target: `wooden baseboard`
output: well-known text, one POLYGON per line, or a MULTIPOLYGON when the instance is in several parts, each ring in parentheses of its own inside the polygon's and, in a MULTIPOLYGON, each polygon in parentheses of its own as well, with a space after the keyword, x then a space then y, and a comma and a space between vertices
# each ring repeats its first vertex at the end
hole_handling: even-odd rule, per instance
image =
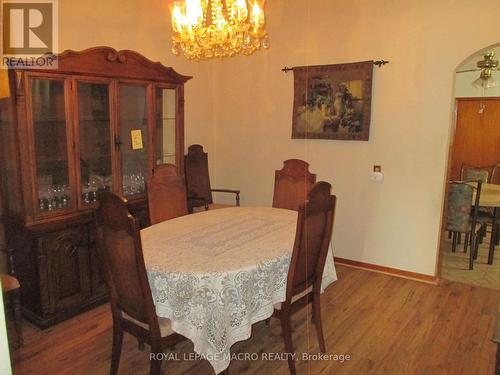
POLYGON ((424 282, 429 284, 438 285, 438 277, 424 274, 407 271, 394 268, 377 265, 363 262, 356 261, 344 258, 334 257, 335 263, 353 268, 361 269, 385 274, 398 277, 424 282))

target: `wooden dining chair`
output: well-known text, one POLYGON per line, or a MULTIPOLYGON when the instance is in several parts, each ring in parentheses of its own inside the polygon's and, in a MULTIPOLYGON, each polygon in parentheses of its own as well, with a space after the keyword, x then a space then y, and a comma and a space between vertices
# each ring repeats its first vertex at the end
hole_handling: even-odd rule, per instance
POLYGON ((171 164, 163 164, 155 167, 153 176, 148 179, 146 185, 147 196, 150 224, 152 225, 160 222, 188 214, 189 210, 188 200, 184 178, 183 176, 178 174, 176 166, 171 164))
MULTIPOLYGON (((312 303, 312 315, 316 328, 320 350, 323 354, 326 350, 322 326, 320 299, 320 294, 322 278, 332 233, 336 199, 331 193, 331 185, 326 182, 318 182, 311 189, 306 203, 301 204, 299 208, 294 246, 287 277, 286 300, 282 303, 275 305, 272 317, 280 319, 284 341, 286 353, 294 353, 291 330, 291 315, 305 305, 312 303)), ((289 369, 292 375, 296 373, 294 361, 289 355, 288 360, 289 369)))
MULTIPOLYGON (((497 176, 500 172, 498 164, 490 166, 480 167, 462 163, 460 173, 460 177, 461 181, 480 181, 483 183, 495 183, 499 177, 497 176)), ((479 207, 478 218, 484 222, 488 221, 492 222, 493 216, 493 210, 490 208, 485 208, 479 207)), ((456 241, 459 245, 461 242, 461 234, 460 231, 457 235, 457 239, 456 241)), ((486 233, 486 227, 481 231, 485 234, 479 237, 481 242, 483 237, 486 233)), ((452 238, 453 234, 451 231, 448 231, 448 238, 452 238)), ((464 246, 467 247, 467 238, 464 242, 464 246)))
POLYGON ((151 355, 150 374, 160 374, 162 362, 160 354, 166 348, 171 347, 185 338, 173 332, 168 319, 157 317, 146 271, 143 255, 138 223, 128 210, 126 199, 109 192, 103 192, 100 196, 98 209, 94 212, 94 216, 97 233, 98 259, 106 284, 109 295, 113 321, 113 334, 112 353, 110 374, 117 374, 120 360, 123 337, 123 333, 126 332, 137 338, 140 344, 146 343, 151 346, 151 355))
POLYGON ((461 167, 461 181, 476 181, 480 180, 483 183, 491 183, 492 179, 495 177, 497 165, 487 166, 476 166, 470 165, 463 163, 461 167))
POLYGON ((482 230, 482 226, 478 219, 479 206, 482 182, 478 181, 476 187, 468 183, 451 181, 448 185, 447 210, 446 217, 446 230, 451 231, 453 236, 452 243, 452 252, 456 252, 456 247, 458 240, 458 234, 462 233, 465 234, 464 252, 466 252, 468 244, 470 244, 469 265, 469 269, 473 270, 473 262, 477 257, 477 253, 479 244, 478 233, 482 230), (474 195, 474 190, 476 194, 473 205, 471 205, 474 195))
POLYGON ((188 152, 185 156, 185 175, 188 194, 190 198, 203 198, 204 200, 193 201, 192 206, 195 211, 199 208, 206 209, 204 210, 231 207, 232 205, 218 203, 214 203, 212 192, 234 194, 235 198, 235 205, 240 207, 240 190, 226 189, 211 189, 208 164, 208 154, 203 149, 203 145, 195 144, 188 147, 188 152))
POLYGON ((491 178, 490 183, 496 184, 500 184, 500 164, 496 164, 494 167, 491 178))
POLYGON ((316 181, 316 175, 309 172, 309 164, 306 162, 299 159, 291 159, 284 161, 283 168, 275 171, 275 182, 274 187, 273 202, 272 206, 275 208, 283 208, 297 211, 300 205, 306 201, 308 192, 316 181))

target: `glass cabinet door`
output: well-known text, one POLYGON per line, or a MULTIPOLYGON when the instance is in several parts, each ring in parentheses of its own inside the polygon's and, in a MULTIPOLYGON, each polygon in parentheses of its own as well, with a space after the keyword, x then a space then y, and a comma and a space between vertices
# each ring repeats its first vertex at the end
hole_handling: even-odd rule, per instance
POLYGON ((101 190, 112 191, 113 187, 111 131, 110 96, 109 82, 88 82, 76 81, 76 102, 78 130, 78 144, 79 154, 77 160, 78 172, 77 179, 79 187, 79 201, 81 207, 86 207, 97 201, 97 192, 101 190))
POLYGON ((155 88, 155 95, 155 165, 170 163, 176 165, 176 92, 175 88, 155 88))
POLYGON ((35 165, 35 194, 37 198, 35 210, 38 214, 51 214, 71 210, 74 206, 70 187, 72 183, 69 171, 69 158, 65 94, 68 86, 65 79, 55 79, 32 77, 30 79, 31 108, 34 143, 35 165))
POLYGON ((116 141, 121 151, 122 188, 124 196, 130 196, 145 193, 145 183, 148 173, 148 116, 147 93, 147 87, 141 85, 120 83, 118 90, 118 114, 119 128, 120 135, 116 141))

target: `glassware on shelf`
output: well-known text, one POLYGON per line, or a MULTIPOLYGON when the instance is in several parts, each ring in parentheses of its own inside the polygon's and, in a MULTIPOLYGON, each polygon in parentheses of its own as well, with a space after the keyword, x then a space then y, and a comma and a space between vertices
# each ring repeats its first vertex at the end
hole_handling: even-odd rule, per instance
POLYGON ((41 213, 42 212, 48 210, 48 205, 49 205, 47 189, 41 188, 40 187, 38 194, 39 209, 41 213))
POLYGON ((49 187, 47 190, 48 196, 48 203, 49 201, 48 207, 48 211, 52 211, 55 208, 57 208, 57 202, 55 198, 54 189, 53 187, 49 187))
POLYGON ((90 199, 89 193, 90 191, 90 184, 87 182, 88 183, 84 183, 82 187, 82 195, 83 201, 85 204, 89 204, 91 202, 90 199))
POLYGON ((69 207, 69 203, 70 199, 69 194, 69 188, 64 184, 62 185, 55 185, 47 187, 40 188, 38 192, 38 199, 39 211, 42 212, 51 211, 59 209, 64 209, 69 207))
POLYGON ((97 193, 100 184, 96 177, 92 178, 91 178, 89 182, 90 190, 90 196, 89 198, 91 202, 96 202, 97 200, 97 193))
POLYGON ((145 192, 145 175, 141 172, 133 173, 127 174, 123 176, 123 191, 124 195, 131 195, 143 193, 145 192))
POLYGON ((102 176, 94 174, 90 176, 88 182, 82 182, 82 200, 84 204, 89 204, 97 202, 100 190, 108 191, 112 191, 112 176, 102 176))
POLYGON ((63 207, 68 207, 69 205, 69 188, 66 186, 68 185, 63 184, 62 187, 62 199, 63 207))

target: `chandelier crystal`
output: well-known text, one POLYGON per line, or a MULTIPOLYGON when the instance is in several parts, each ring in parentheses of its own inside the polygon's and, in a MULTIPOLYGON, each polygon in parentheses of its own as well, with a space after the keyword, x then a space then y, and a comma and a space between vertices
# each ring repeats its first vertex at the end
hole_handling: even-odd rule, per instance
POLYGON ((261 48, 269 49, 269 38, 265 29, 264 0, 186 0, 182 1, 174 1, 170 6, 173 32, 172 43, 172 53, 177 56, 182 51, 187 59, 201 60, 210 59, 216 57, 221 58, 240 54, 249 55, 261 48))

